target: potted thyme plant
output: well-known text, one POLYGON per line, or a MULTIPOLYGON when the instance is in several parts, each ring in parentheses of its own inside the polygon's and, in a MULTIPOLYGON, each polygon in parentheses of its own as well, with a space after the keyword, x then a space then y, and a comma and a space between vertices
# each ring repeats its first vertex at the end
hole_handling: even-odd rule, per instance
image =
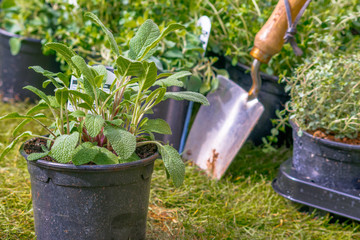
POLYGON ((296 75, 286 80, 290 91, 291 100, 288 105, 291 123, 293 130, 294 147, 292 159, 282 164, 278 177, 273 184, 275 190, 286 198, 340 215, 360 220, 360 202, 359 193, 360 185, 359 181, 360 177, 360 96, 359 76, 360 66, 360 55, 358 50, 353 53, 346 53, 338 50, 333 53, 320 52, 296 69, 296 75))
POLYGON ((70 78, 63 73, 53 73, 38 66, 30 67, 50 79, 43 84, 53 84, 55 88, 55 96, 49 96, 37 88, 30 86, 24 87, 41 97, 40 102, 25 114, 11 113, 0 119, 24 119, 14 131, 15 139, 3 152, 2 157, 23 137, 31 136, 36 137, 23 144, 21 152, 28 162, 28 168, 31 177, 35 230, 38 239, 144 239, 145 235, 151 177, 154 162, 159 153, 163 160, 167 175, 171 178, 175 186, 180 186, 183 181, 185 168, 182 159, 175 149, 154 139, 154 133, 171 134, 171 129, 165 121, 160 119, 149 119, 143 116, 151 112, 152 108, 165 99, 187 100, 208 104, 207 99, 199 93, 185 91, 181 92, 167 92, 167 86, 182 86, 181 77, 190 76, 189 72, 184 71, 173 74, 157 74, 155 63, 146 60, 154 53, 154 49, 161 39, 171 32, 183 28, 181 24, 170 24, 161 32, 156 24, 151 19, 144 22, 130 42, 130 48, 127 56, 122 56, 112 34, 93 13, 86 13, 85 17, 90 19, 101 27, 109 41, 112 52, 116 58, 114 73, 108 72, 103 65, 87 66, 86 61, 63 43, 49 43, 45 45, 63 55, 72 70, 71 76, 77 79, 78 83, 76 90, 68 88, 70 78), (31 121, 41 124, 50 135, 40 136, 27 131, 18 135, 22 127, 31 121), (108 78, 115 79, 110 86, 105 87, 108 78), (53 124, 47 125, 42 121, 49 118, 53 124), (50 116, 39 111, 47 108, 50 116))

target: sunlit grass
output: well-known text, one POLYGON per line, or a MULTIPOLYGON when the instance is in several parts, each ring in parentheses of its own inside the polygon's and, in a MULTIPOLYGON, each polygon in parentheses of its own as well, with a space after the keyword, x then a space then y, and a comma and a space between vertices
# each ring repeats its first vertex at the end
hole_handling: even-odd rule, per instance
MULTIPOLYGON (((186 168, 186 177, 184 185, 177 189, 170 184, 166 178, 161 162, 157 160, 153 176, 151 195, 149 207, 147 235, 149 239, 360 239, 359 223, 351 221, 339 222, 333 220, 331 215, 320 216, 315 213, 310 214, 299 210, 301 205, 294 204, 276 194, 271 187, 271 182, 276 175, 279 165, 291 155, 291 149, 281 148, 276 153, 270 154, 263 153, 260 147, 245 145, 221 181, 211 180, 202 172, 195 167, 188 164, 186 168)), ((11 151, 0 164, 0 239, 34 239, 33 213, 31 203, 29 175, 25 161, 17 151, 11 151)), ((17 124, 12 121, 1 121, 0 126, 0 143, 1 149, 7 144, 11 136, 11 129, 17 124)), ((29 107, 24 104, 0 104, 0 116, 12 111, 23 110, 29 107)), ((41 129, 35 125, 28 125, 28 130, 41 129)))

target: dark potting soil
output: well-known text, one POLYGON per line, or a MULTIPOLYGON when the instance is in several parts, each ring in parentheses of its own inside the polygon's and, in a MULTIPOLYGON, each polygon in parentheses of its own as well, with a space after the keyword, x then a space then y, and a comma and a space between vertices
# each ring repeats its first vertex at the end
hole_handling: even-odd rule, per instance
MULTIPOLYGON (((42 138, 34 138, 30 140, 24 145, 24 150, 26 154, 36 153, 40 153, 43 152, 41 145, 42 146, 46 146, 47 142, 47 140, 42 138)), ((154 144, 148 144, 136 148, 135 153, 142 159, 146 158, 156 153, 157 151, 157 146, 154 144)), ((40 159, 52 162, 56 162, 56 160, 55 160, 49 156, 47 156, 40 159)), ((94 163, 90 162, 92 163, 86 164, 87 165, 94 165, 94 163)))
POLYGON ((346 137, 344 138, 337 138, 336 139, 335 134, 328 134, 323 130, 318 130, 314 131, 308 131, 308 133, 312 135, 314 137, 316 137, 328 140, 342 143, 347 144, 356 145, 360 145, 360 133, 359 136, 357 138, 351 139, 346 137))

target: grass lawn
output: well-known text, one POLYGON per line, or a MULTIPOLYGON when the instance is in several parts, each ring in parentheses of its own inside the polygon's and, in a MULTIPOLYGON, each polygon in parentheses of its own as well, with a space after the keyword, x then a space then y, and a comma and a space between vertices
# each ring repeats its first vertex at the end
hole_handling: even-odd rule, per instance
MULTIPOLYGON (((211 180, 199 170, 188 164, 186 170, 186 179, 183 186, 177 189, 172 186, 166 179, 161 162, 157 161, 153 177, 148 219, 148 239, 155 239, 299 239, 360 239, 359 223, 352 221, 338 221, 328 214, 324 215, 316 212, 308 213, 301 210, 302 206, 290 202, 277 195, 271 188, 271 181, 276 175, 279 165, 291 155, 291 149, 281 148, 275 153, 269 154, 263 153, 259 147, 247 145, 240 151, 224 178, 220 181, 211 180)), ((34 239, 33 218, 30 190, 30 182, 25 161, 16 150, 5 157, 0 163, 0 239, 34 239)), ((8 142, 11 135, 11 130, 17 125, 12 121, 1 121, 0 126, 0 147, 3 148, 8 142)), ((25 104, 0 104, 0 115, 10 112, 28 108, 25 104)), ((40 128, 36 126, 28 126, 28 129, 40 128)))

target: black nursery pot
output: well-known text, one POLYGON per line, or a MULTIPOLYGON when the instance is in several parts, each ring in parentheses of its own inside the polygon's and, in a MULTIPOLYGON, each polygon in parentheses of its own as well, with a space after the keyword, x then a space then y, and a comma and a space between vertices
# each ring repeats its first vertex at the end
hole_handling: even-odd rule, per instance
MULTIPOLYGON (((133 239, 145 239, 146 231, 146 223, 150 190, 150 185, 154 162, 159 154, 155 154, 151 157, 130 163, 111 165, 85 165, 79 166, 49 162, 44 160, 28 161, 28 168, 31 178, 31 186, 36 235, 38 240, 69 239, 104 240, 133 239)), ((21 154, 26 158, 28 158, 22 147, 21 154)))
MULTIPOLYGON (((258 97, 259 101, 264 105, 264 111, 261 116, 248 138, 251 141, 256 145, 262 144, 262 138, 271 135, 271 130, 273 126, 271 119, 277 119, 276 110, 280 110, 284 109, 285 103, 290 99, 284 89, 284 85, 278 83, 278 77, 261 73, 262 85, 258 97)), ((233 67, 230 57, 216 56, 220 59, 214 64, 219 68, 223 68, 227 70, 231 79, 245 90, 249 91, 252 85, 252 79, 250 73, 250 68, 247 66, 239 63, 233 67)), ((286 133, 280 132, 278 138, 280 143, 286 141, 291 142, 291 131, 286 131, 286 133)))
POLYGON ((291 122, 293 129, 294 146, 293 149, 293 157, 292 164, 295 171, 300 174, 309 179, 314 183, 328 188, 341 189, 345 189, 360 190, 360 146, 341 143, 313 137, 313 136, 305 131, 301 137, 297 134, 299 128, 295 123, 291 122))
POLYGON ((49 71, 56 72, 60 71, 60 65, 55 60, 55 56, 53 55, 46 56, 42 54, 42 46, 40 40, 29 38, 24 38, 21 42, 21 48, 19 53, 15 56, 12 55, 10 51, 9 39, 13 37, 19 38, 20 36, 8 32, 0 28, 0 92, 3 101, 20 101, 27 100, 34 101, 38 99, 36 95, 30 91, 22 88, 28 85, 31 85, 43 91, 48 94, 53 94, 54 87, 50 83, 45 90, 42 87, 42 83, 46 78, 27 67, 38 65, 49 71))

